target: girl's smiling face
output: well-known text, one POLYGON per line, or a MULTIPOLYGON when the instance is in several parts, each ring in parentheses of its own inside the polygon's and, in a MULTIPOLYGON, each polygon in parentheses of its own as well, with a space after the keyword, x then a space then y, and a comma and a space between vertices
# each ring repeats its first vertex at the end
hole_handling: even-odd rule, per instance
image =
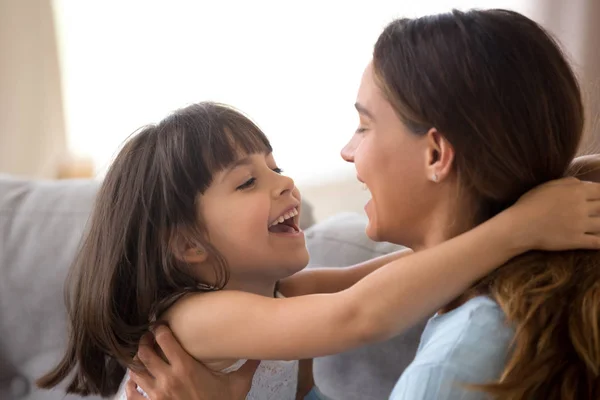
POLYGON ((243 288, 247 290, 263 286, 263 281, 272 284, 279 280, 303 269, 308 263, 308 254, 303 233, 299 229, 298 225, 301 199, 300 194, 292 179, 282 174, 271 153, 258 153, 254 154, 243 154, 231 165, 215 175, 210 187, 199 197, 199 211, 208 236, 208 240, 225 259, 228 265, 230 276, 229 288, 243 288))

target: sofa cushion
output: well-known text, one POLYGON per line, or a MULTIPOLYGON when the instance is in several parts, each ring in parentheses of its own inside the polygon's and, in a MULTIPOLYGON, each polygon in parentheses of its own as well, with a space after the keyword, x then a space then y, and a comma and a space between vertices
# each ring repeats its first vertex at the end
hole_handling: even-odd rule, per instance
MULTIPOLYGON (((315 359, 313 366, 315 383, 323 394, 334 400, 376 400, 387 399, 400 375, 414 358, 426 319, 401 335, 388 341, 368 346, 341 354, 315 359)), ((377 243, 370 240, 365 233, 367 221, 366 216, 350 213, 337 215, 314 226, 306 232, 308 249, 311 257, 309 267, 328 266, 348 266, 401 249, 402 247, 386 243, 377 243)))
POLYGON ((62 355, 66 340, 66 315, 63 297, 63 286, 67 271, 73 259, 99 183, 92 181, 79 181, 37 182, 1 177, 0 182, 0 292, 0 312, 2 316, 0 323, 0 399, 76 399, 76 395, 65 397, 63 390, 42 391, 35 388, 34 381, 56 363, 62 355))

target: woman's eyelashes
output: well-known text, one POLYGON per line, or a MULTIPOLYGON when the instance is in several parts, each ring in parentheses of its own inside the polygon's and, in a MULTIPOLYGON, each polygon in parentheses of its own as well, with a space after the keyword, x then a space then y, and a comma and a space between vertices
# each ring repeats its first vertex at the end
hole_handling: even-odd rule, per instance
POLYGON ((363 127, 358 127, 355 132, 357 134, 361 134, 363 133, 368 129, 363 127))
MULTIPOLYGON (((254 186, 256 182, 256 178, 255 177, 251 177, 246 181, 242 184, 237 187, 236 190, 243 190, 248 189, 254 186)), ((275 173, 280 174, 284 173, 282 169, 278 167, 276 167, 272 169, 275 173)))

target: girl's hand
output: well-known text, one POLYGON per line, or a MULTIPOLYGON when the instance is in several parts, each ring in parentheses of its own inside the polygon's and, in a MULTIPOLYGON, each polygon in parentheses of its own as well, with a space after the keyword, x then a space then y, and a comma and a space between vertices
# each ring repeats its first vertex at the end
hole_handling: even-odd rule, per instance
POLYGON ((600 154, 593 154, 579 157, 575 159, 571 165, 570 171, 570 175, 584 181, 589 181, 593 182, 600 183, 600 154))
POLYGON ((571 177, 548 182, 533 189, 521 197, 515 205, 504 211, 505 215, 510 215, 511 225, 516 238, 524 250, 540 250, 555 251, 577 249, 600 249, 600 184, 582 181, 571 177))

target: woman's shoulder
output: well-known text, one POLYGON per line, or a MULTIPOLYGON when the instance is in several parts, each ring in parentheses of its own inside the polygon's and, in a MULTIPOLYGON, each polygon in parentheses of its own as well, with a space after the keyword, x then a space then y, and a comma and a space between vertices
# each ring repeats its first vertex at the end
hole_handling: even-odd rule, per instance
POLYGON ((508 327, 504 313, 496 302, 487 296, 478 296, 470 299, 458 307, 444 314, 437 314, 429 320, 426 328, 426 332, 432 335, 443 330, 446 334, 451 333, 453 338, 457 340, 468 338, 465 334, 478 332, 480 328, 485 331, 494 330, 499 327, 508 327))
POLYGON ((464 383, 483 383, 495 380, 499 377, 505 365, 514 331, 506 322, 506 318, 497 304, 487 297, 476 297, 457 308, 443 315, 437 315, 431 318, 422 336, 418 352, 413 362, 405 371, 393 392, 391 399, 434 399, 438 400, 459 398, 470 399, 483 399, 481 392, 464 389, 464 383), (427 386, 421 383, 428 382, 427 386))
POLYGON ((504 360, 514 333, 513 329, 507 322, 504 314, 496 302, 487 297, 480 296, 471 299, 459 307, 445 314, 437 315, 430 319, 422 336, 416 361, 422 362, 463 366, 463 364, 473 365, 483 362, 488 363, 491 357, 504 360))
POLYGON ((477 296, 470 299, 458 307, 446 313, 432 317, 427 325, 436 330, 450 330, 455 331, 458 340, 468 333, 474 333, 481 329, 485 331, 494 330, 498 328, 509 328, 505 315, 498 304, 488 296, 477 296))
POLYGON ((480 377, 487 377, 499 374, 505 365, 514 331, 507 321, 504 314, 496 302, 487 297, 481 296, 472 299, 448 313, 437 315, 430 319, 422 336, 420 346, 412 366, 416 368, 425 365, 445 369, 458 369, 461 374, 476 380, 480 377))

